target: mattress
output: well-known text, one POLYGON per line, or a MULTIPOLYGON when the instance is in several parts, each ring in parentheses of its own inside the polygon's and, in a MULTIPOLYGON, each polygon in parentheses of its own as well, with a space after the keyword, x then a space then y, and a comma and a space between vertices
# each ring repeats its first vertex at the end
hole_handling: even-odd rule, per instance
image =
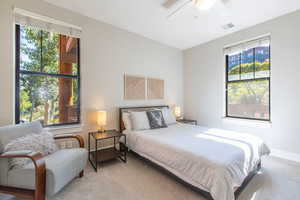
POLYGON ((166 128, 138 131, 124 131, 127 137, 127 145, 129 149, 148 159, 166 169, 186 182, 192 185, 210 193, 214 200, 234 200, 234 194, 235 188, 239 187, 250 172, 253 171, 263 155, 268 155, 270 151, 266 144, 259 138, 252 135, 212 128, 177 123, 166 128))

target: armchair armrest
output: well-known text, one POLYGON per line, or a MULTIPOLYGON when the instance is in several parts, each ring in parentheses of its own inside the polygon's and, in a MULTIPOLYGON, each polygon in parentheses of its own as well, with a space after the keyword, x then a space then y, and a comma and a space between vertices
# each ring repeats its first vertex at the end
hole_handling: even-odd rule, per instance
POLYGON ((6 152, 0 155, 0 158, 27 158, 31 159, 35 166, 35 167, 39 167, 40 166, 45 165, 44 158, 43 160, 43 155, 40 153, 30 151, 24 150, 26 151, 14 151, 6 152))
POLYGON ((57 134, 59 135, 55 135, 54 138, 55 140, 64 139, 76 139, 78 141, 80 148, 84 148, 84 140, 82 136, 73 134, 57 134))
POLYGON ((35 167, 35 192, 36 190, 35 195, 34 193, 36 199, 44 199, 46 188, 46 165, 42 154, 30 151, 10 151, 12 152, 7 152, 0 155, 0 159, 5 158, 30 158, 33 163, 35 167))

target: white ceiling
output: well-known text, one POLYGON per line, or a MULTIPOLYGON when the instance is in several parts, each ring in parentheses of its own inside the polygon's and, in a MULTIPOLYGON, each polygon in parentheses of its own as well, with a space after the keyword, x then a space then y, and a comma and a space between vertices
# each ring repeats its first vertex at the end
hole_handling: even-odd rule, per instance
POLYGON ((172 8, 168 10, 160 5, 166 0, 44 0, 50 3, 58 6, 66 8, 81 14, 113 25, 165 44, 181 49, 186 49, 248 27, 268 20, 300 9, 300 0, 229 0, 226 6, 226 11, 229 15, 220 11, 220 6, 219 2, 210 12, 197 10, 194 6, 190 5, 186 7, 174 16, 169 19, 166 17, 186 0, 182 0, 172 8), (229 30, 223 30, 222 25, 230 22, 236 25, 234 28, 229 30))

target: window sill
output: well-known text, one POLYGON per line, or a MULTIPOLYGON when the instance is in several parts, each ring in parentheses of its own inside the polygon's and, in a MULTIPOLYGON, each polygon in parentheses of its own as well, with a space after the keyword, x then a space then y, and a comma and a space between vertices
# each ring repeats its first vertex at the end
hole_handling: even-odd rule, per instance
POLYGON ((44 129, 50 132, 56 134, 62 134, 75 133, 82 132, 83 128, 83 124, 78 124, 74 125, 69 125, 63 126, 51 127, 47 127, 44 129))
POLYGON ((227 117, 222 117, 222 122, 225 124, 233 124, 237 125, 253 127, 262 128, 270 128, 272 127, 272 123, 271 121, 267 121, 255 120, 243 119, 227 117))

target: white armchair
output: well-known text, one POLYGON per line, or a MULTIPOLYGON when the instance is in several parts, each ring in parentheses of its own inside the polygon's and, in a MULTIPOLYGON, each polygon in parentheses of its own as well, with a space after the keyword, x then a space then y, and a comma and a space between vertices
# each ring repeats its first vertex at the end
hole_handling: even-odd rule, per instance
POLYGON ((23 198, 37 200, 44 200, 46 196, 52 196, 58 192, 67 184, 79 175, 81 178, 83 175, 83 171, 86 165, 88 157, 87 151, 84 147, 84 141, 82 137, 78 135, 69 134, 65 135, 58 135, 54 137, 56 140, 61 139, 76 139, 79 143, 80 148, 62 149, 54 153, 44 157, 39 153, 27 151, 9 152, 3 153, 4 146, 10 142, 10 141, 23 136, 34 133, 41 133, 43 129, 40 122, 29 123, 11 126, 0 127, 0 192, 6 193, 18 196, 23 198), (29 158, 32 162, 20 169, 9 169, 8 164, 8 158, 29 158))

